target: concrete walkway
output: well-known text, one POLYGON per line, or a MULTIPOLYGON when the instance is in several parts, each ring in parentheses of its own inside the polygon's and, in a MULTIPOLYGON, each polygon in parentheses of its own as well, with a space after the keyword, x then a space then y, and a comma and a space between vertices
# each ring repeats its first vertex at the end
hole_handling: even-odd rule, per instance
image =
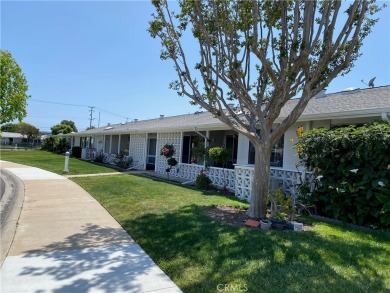
POLYGON ((1 292, 136 292, 182 292, 163 272, 94 198, 75 183, 62 176, 36 168, 0 161, 1 168, 16 175, 24 184, 24 201, 17 227, 12 244, 1 268, 1 292))

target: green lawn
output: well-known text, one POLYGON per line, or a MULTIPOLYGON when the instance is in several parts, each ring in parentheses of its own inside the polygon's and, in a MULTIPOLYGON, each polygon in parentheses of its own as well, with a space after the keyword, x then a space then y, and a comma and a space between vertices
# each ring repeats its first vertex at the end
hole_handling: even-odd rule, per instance
MULTIPOLYGON (((38 150, 30 151, 26 151, 22 150, 18 151, 0 150, 0 160, 9 161, 26 165, 31 166, 37 167, 48 171, 59 174, 63 174, 65 155, 60 155, 54 154, 50 152, 38 150)), ((98 165, 78 159, 74 158, 70 158, 69 165, 69 175, 102 173, 115 172, 118 170, 114 168, 109 166, 102 166, 98 165)))
POLYGON ((218 204, 245 205, 239 201, 216 195, 210 195, 184 187, 132 175, 117 175, 115 176, 73 179, 96 198, 127 231, 184 292, 218 292, 218 289, 230 289, 230 292, 390 292, 390 239, 377 234, 353 230, 345 227, 313 220, 313 230, 302 232, 285 231, 283 232, 254 230, 235 227, 215 221, 204 214, 204 207, 218 204))
MULTIPOLYGON (((390 292, 390 240, 379 234, 357 231, 345 227, 313 220, 313 229, 303 232, 283 231, 263 231, 235 227, 215 221, 204 214, 204 207, 222 204, 247 206, 237 200, 205 193, 180 186, 133 175, 116 175, 114 176, 74 178, 73 180, 93 195, 127 231, 184 292, 224 292, 217 289, 233 292, 390 292)), ((0 159, 30 165, 61 174, 65 157, 42 151, 1 151, 0 159)), ((74 159, 70 159, 70 174, 79 174, 109 172, 115 170, 74 159)))

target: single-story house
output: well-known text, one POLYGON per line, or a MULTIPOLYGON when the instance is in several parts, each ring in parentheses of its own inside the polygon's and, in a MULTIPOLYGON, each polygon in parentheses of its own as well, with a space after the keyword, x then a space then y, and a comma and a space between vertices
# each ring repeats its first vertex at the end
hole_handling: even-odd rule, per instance
POLYGON ((18 144, 23 142, 23 138, 24 140, 26 137, 19 133, 5 132, 1 132, 0 134, 1 140, 1 144, 4 145, 13 145, 18 144))
MULTIPOLYGON (((104 153, 107 161, 113 160, 117 154, 121 153, 133 158, 133 168, 144 170, 153 170, 158 173, 164 173, 167 167, 166 158, 160 155, 160 149, 166 144, 172 144, 176 150, 175 157, 179 163, 175 169, 171 171, 171 175, 194 181, 196 177, 205 166, 202 161, 194 159, 194 153, 197 146, 202 145, 211 147, 218 146, 223 146, 231 150, 231 157, 227 169, 223 169, 219 166, 213 166, 206 172, 215 185, 223 186, 225 181, 227 188, 231 189, 240 198, 248 200, 251 195, 254 160, 254 149, 247 138, 231 129, 208 112, 197 112, 191 114, 168 117, 161 115, 158 119, 138 120, 121 124, 115 124, 67 135, 71 140, 71 146, 82 146, 82 159, 91 160, 98 154, 104 153)), ((271 188, 282 186, 285 191, 293 191, 294 186, 300 179, 296 165, 298 158, 292 142, 297 140, 296 131, 300 126, 305 130, 323 127, 328 128, 340 125, 360 124, 380 120, 389 121, 390 111, 390 85, 363 89, 355 88, 349 88, 344 91, 330 94, 322 92, 312 99, 297 122, 288 129, 281 140, 274 147, 271 158, 271 188)), ((299 100, 293 98, 285 106, 275 123, 282 121, 299 100)))

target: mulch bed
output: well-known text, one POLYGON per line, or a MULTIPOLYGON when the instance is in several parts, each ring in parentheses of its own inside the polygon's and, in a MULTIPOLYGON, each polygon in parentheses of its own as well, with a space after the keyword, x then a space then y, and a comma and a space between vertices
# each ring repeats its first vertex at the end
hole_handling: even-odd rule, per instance
POLYGON ((230 224, 236 226, 245 226, 245 221, 249 219, 247 215, 247 209, 245 209, 238 207, 234 207, 225 205, 222 205, 218 206, 214 206, 206 208, 205 211, 206 215, 207 215, 218 221, 230 224))
MULTIPOLYGON (((247 214, 247 209, 225 205, 220 205, 218 206, 207 207, 205 210, 205 214, 214 219, 221 222, 236 226, 242 227, 246 227, 250 230, 250 227, 245 226, 245 222, 250 218, 247 214)), ((314 227, 304 222, 304 226, 303 230, 306 231, 310 230, 314 227)))

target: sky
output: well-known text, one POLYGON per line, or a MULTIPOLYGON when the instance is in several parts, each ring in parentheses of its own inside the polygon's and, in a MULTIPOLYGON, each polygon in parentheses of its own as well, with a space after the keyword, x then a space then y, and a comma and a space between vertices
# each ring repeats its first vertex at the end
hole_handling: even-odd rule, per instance
MULTIPOLYGON (((26 76, 29 88, 28 93, 31 97, 28 101, 27 110, 28 114, 23 121, 34 125, 42 131, 49 131, 52 126, 64 120, 74 120, 79 131, 84 130, 91 124, 96 127, 114 123, 122 123, 135 119, 139 120, 157 118, 161 115, 169 116, 192 113, 200 109, 189 104, 188 98, 178 96, 175 91, 169 89, 169 83, 177 78, 171 61, 160 60, 160 40, 151 38, 147 30, 154 8, 149 1, 13 1, 1 0, 0 5, 1 26, 0 45, 1 49, 10 51, 26 76), (91 106, 93 111, 91 120, 91 106)), ((343 77, 337 77, 327 88, 328 93, 341 91, 349 87, 367 88, 361 79, 367 83, 371 78, 376 77, 375 86, 390 85, 390 6, 377 15, 380 19, 370 35, 366 38, 362 51, 362 55, 350 73, 343 77)), ((196 55, 195 46, 190 53, 196 55)))

